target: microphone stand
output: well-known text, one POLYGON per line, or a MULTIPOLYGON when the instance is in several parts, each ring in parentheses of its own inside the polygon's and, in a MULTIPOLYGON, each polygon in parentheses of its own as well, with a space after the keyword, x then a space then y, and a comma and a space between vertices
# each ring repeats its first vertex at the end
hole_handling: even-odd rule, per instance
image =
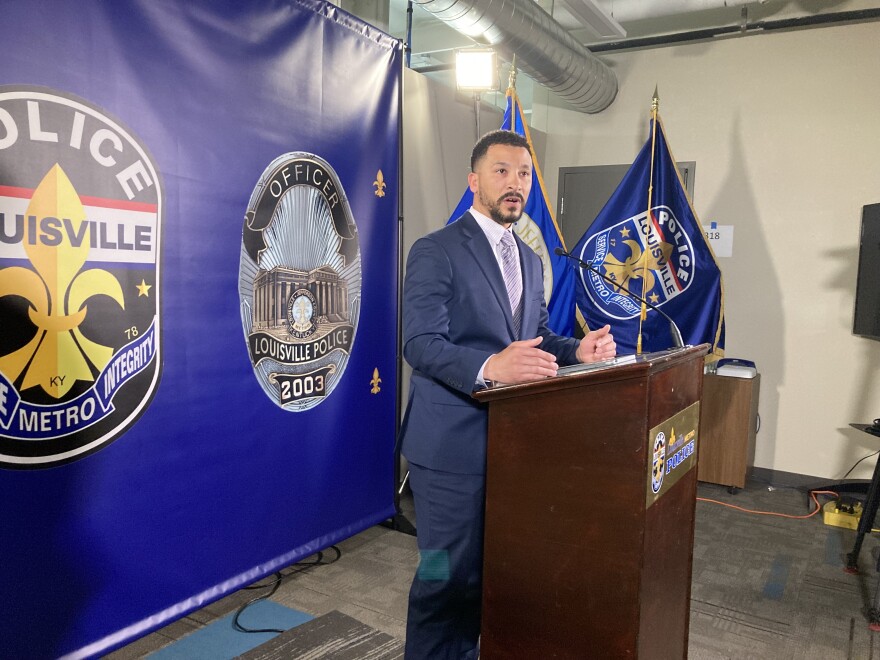
POLYGON ((576 262, 581 268, 594 273, 617 288, 656 312, 669 322, 671 337, 675 348, 684 348, 684 343, 679 329, 671 317, 655 305, 649 302, 645 299, 635 294, 609 277, 602 273, 589 262, 584 261, 574 255, 567 252, 562 247, 558 247, 553 251, 559 256, 563 256, 576 262))

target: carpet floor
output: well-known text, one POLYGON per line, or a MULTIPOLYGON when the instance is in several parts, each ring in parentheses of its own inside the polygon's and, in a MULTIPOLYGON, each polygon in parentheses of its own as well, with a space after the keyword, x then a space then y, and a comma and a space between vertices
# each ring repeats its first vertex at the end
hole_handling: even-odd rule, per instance
MULTIPOLYGON (((688 657, 694 660, 880 660, 880 633, 869 631, 867 613, 878 585, 877 558, 880 548, 876 534, 866 537, 859 559, 859 574, 848 574, 842 569, 855 538, 855 531, 823 524, 822 514, 802 519, 813 505, 803 491, 750 482, 745 489, 732 494, 724 487, 701 483, 698 488, 688 657), (727 503, 745 509, 778 513, 794 517, 758 515, 706 500, 727 503)), ((339 561, 300 572, 291 571, 269 601, 309 618, 272 639, 253 642, 245 658, 370 659, 401 657, 409 586, 419 558, 414 537, 379 526, 370 528, 338 545, 343 553, 339 561), (364 640, 359 650, 351 641, 364 640)), ((107 656, 111 660, 127 660, 167 652, 217 621, 225 618, 260 591, 238 591, 107 656)), ((227 654, 199 656, 216 660, 242 654, 228 645, 227 654)), ((401 507, 409 520, 415 522, 411 502, 405 499, 401 507)), ((248 607, 241 620, 252 613, 248 607)))

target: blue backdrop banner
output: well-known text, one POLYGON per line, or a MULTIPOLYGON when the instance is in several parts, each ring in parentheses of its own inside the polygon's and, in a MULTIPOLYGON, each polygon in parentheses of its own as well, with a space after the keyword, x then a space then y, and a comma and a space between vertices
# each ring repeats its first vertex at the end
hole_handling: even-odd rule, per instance
MULTIPOLYGON (((526 137, 529 143, 533 162, 532 187, 522 217, 514 226, 514 230, 526 244, 530 246, 541 259, 544 278, 544 293, 548 308, 549 327, 558 334, 571 337, 575 315, 575 277, 570 260, 555 254, 554 249, 565 246, 550 205, 530 134, 515 89, 509 88, 506 95, 507 103, 501 129, 513 131, 526 137)), ((473 193, 467 188, 448 222, 454 221, 469 209, 473 202, 473 193)))
POLYGON ((623 289, 646 299, 661 309, 677 323, 686 344, 709 344, 713 355, 722 356, 724 344, 723 292, 721 273, 687 193, 667 144, 662 124, 659 120, 652 121, 652 133, 618 187, 572 252, 582 260, 589 262, 615 284, 581 268, 577 290, 577 305, 590 329, 611 324, 619 355, 637 353, 639 334, 641 330, 643 352, 659 351, 673 346, 668 321, 650 309, 640 324, 641 304, 623 289))
POLYGON ((0 32, 5 52, 0 80, 0 573, 2 584, 0 657, 85 657, 99 655, 393 515, 398 233, 398 162, 402 47, 400 43, 322 0, 280 0, 246 4, 233 0, 82 0, 37 0, 4 6, 0 32))

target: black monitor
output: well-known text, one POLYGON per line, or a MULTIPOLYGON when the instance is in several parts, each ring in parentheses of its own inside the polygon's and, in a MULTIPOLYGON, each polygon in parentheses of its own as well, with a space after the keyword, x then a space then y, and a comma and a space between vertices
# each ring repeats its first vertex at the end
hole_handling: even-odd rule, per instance
POLYGON ((871 339, 880 340, 880 203, 863 206, 862 217, 858 269, 854 310, 853 334, 871 339))

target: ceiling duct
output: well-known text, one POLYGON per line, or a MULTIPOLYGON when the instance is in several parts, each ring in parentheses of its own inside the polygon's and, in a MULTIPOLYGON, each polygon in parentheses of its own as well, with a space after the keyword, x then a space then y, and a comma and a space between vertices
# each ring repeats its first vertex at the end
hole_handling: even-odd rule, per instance
POLYGON ((596 114, 608 107, 615 98, 618 88, 616 76, 609 67, 578 42, 558 23, 532 0, 412 0, 457 31, 477 41, 490 44, 506 60, 511 61, 515 53, 517 65, 537 82, 547 87, 580 111, 596 114))

